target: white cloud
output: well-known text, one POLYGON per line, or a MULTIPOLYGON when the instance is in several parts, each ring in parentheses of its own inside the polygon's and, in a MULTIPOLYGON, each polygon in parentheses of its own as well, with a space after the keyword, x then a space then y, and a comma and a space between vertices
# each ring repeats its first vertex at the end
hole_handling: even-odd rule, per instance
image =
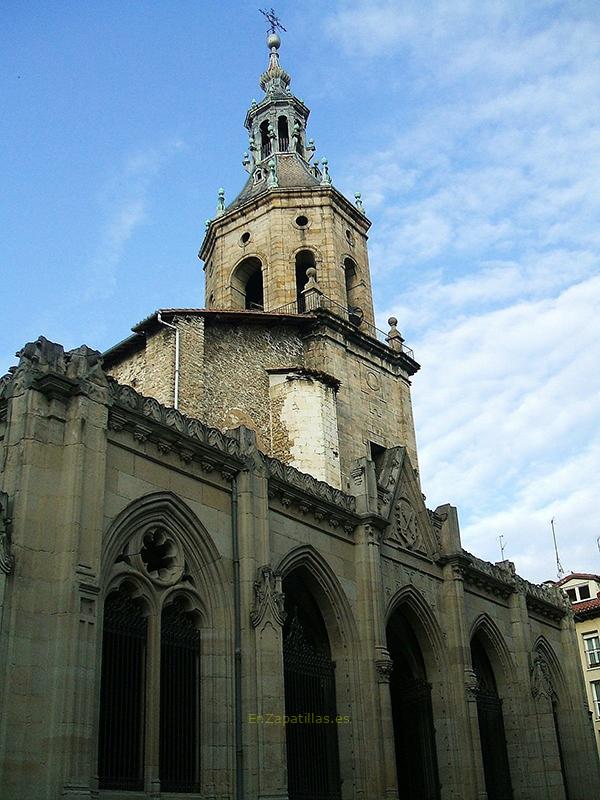
POLYGON ((111 295, 116 286, 117 270, 127 244, 136 230, 146 221, 149 190, 154 179, 165 165, 183 146, 182 140, 176 139, 157 146, 145 148, 129 156, 119 170, 108 180, 101 193, 99 201, 103 214, 104 220, 95 255, 86 270, 87 278, 84 299, 105 299, 111 295))
POLYGON ((524 576, 543 581, 555 572, 549 519, 556 516, 563 563, 572 569, 597 570, 595 507, 600 471, 600 282, 600 129, 596 112, 600 86, 600 17, 586 13, 586 3, 575 9, 555 3, 375 2, 344 3, 328 21, 327 30, 362 69, 385 71, 385 64, 404 63, 408 75, 391 79, 382 118, 395 135, 350 160, 341 184, 361 187, 367 210, 375 218, 370 243, 375 292, 386 296, 382 322, 392 313, 424 368, 414 379, 414 400, 423 487, 432 506, 449 501, 459 505, 465 547, 495 561, 499 558, 498 534, 506 535, 508 553, 524 576))

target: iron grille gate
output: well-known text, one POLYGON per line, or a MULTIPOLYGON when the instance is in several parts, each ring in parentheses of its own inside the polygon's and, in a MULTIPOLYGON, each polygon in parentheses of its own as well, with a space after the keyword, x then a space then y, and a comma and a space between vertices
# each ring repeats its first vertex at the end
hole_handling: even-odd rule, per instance
POLYGON ((440 790, 431 698, 431 685, 420 679, 406 680, 391 683, 398 785, 401 790, 401 796, 407 800, 439 800, 440 790))
POLYGON ((484 773, 488 800, 512 800, 513 796, 512 789, 502 710, 502 702, 495 691, 483 688, 479 688, 477 696, 477 709, 484 773))
POLYGON ((160 783, 162 791, 181 792, 199 792, 199 758, 198 735, 199 707, 198 685, 199 633, 191 617, 182 606, 176 603, 163 610, 161 625, 160 756, 160 783))
POLYGON ((143 789, 144 703, 147 621, 140 606, 127 595, 121 592, 109 595, 105 604, 104 619, 98 766, 99 776, 100 789, 143 789))
POLYGON ((286 727, 288 790, 290 800, 338 800, 341 796, 336 721, 335 682, 334 665, 329 656, 307 638, 297 615, 293 620, 284 642, 285 711, 288 717, 295 717, 299 721, 288 723, 286 727))

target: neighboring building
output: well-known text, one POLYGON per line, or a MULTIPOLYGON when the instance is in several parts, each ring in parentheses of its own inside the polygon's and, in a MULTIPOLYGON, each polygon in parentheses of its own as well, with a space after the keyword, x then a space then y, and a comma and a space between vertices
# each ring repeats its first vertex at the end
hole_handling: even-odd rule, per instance
POLYGON ((271 35, 269 66, 260 81, 266 95, 245 116, 250 138, 247 185, 229 207, 220 195, 217 217, 209 223, 200 254, 205 263, 208 309, 162 309, 135 327, 133 335, 102 355, 84 346, 67 352, 42 337, 21 349, 18 365, 0 380, 0 793, 3 800, 192 798, 223 800, 581 800, 600 797, 599 767, 584 697, 572 615, 562 592, 522 580, 509 561, 491 565, 462 549, 455 507, 426 508, 418 470, 409 385, 419 366, 391 318, 387 335, 375 329, 367 250, 368 221, 358 197, 351 203, 332 186, 326 162, 317 165, 306 127, 309 111, 289 90, 290 79, 279 63, 279 38, 271 35))
POLYGON ((600 575, 581 573, 570 573, 555 584, 565 591, 572 605, 581 660, 585 681, 590 712, 593 718, 597 746, 600 756, 600 575))

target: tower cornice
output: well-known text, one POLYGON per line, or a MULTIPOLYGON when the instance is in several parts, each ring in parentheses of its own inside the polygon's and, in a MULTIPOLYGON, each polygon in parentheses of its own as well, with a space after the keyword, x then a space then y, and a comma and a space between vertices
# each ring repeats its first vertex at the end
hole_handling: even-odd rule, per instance
POLYGON ((312 206, 315 202, 315 198, 322 198, 327 205, 333 201, 354 223, 366 236, 372 222, 334 186, 319 186, 313 188, 281 187, 265 189, 262 193, 238 205, 231 206, 219 216, 210 221, 198 254, 198 258, 206 262, 210 256, 215 237, 216 231, 225 226, 247 218, 249 211, 263 209, 266 213, 270 208, 281 206, 284 199, 288 200, 293 199, 309 201, 312 206))

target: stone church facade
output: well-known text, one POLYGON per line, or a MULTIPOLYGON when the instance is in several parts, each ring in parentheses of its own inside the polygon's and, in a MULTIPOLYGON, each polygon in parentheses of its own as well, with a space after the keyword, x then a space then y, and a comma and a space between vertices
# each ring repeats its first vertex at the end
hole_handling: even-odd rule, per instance
POLYGON ((216 217, 208 223, 200 254, 205 264, 207 309, 161 309, 136 326, 132 335, 103 355, 85 346, 69 351, 41 337, 20 350, 18 364, 0 382, 0 793, 2 800, 195 797, 204 800, 584 800, 600 796, 598 761, 585 699, 569 605, 560 590, 534 585, 517 575, 511 562, 487 563, 462 549, 455 507, 426 508, 420 481, 410 395, 411 380, 420 367, 392 320, 385 335, 375 328, 367 249, 368 221, 358 195, 352 203, 333 187, 326 161, 316 162, 314 143, 305 137, 309 110, 289 89, 290 79, 279 63, 279 38, 271 34, 269 64, 260 81, 265 97, 248 111, 249 150, 243 160, 250 177, 240 195, 227 207, 221 192, 216 217))

